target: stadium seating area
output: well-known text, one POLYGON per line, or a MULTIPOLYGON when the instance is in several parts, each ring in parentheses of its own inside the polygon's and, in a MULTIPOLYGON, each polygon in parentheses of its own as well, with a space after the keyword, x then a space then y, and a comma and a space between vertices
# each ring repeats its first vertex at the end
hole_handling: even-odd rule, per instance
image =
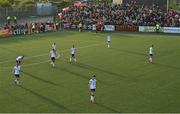
POLYGON ((142 26, 153 26, 157 23, 161 24, 161 26, 175 27, 179 27, 180 25, 180 14, 175 11, 169 11, 168 13, 156 5, 147 6, 141 5, 143 6, 139 6, 134 2, 133 2, 129 4, 119 5, 112 5, 106 4, 90 5, 87 7, 79 7, 71 6, 68 11, 63 11, 62 14, 61 18, 63 22, 72 23, 78 23, 82 21, 84 22, 82 23, 93 23, 102 22, 105 24, 115 24, 113 25, 120 24, 124 24, 142 26))
POLYGON ((81 21, 83 25, 90 26, 91 29, 93 24, 101 23, 99 24, 101 25, 100 30, 103 30, 103 25, 115 25, 117 31, 134 31, 132 32, 138 31, 138 26, 156 26, 157 22, 161 27, 180 27, 180 12, 174 11, 175 10, 170 10, 167 12, 158 6, 153 4, 154 5, 139 5, 138 6, 136 2, 130 2, 132 3, 121 4, 123 5, 105 3, 97 4, 90 3, 85 5, 86 6, 76 6, 78 5, 71 6, 64 8, 60 13, 59 11, 58 18, 59 20, 55 22, 53 17, 32 17, 26 18, 19 20, 17 20, 17 24, 14 23, 9 25, 4 25, 0 26, 0 30, 4 33, 5 29, 9 29, 6 31, 11 31, 7 34, 16 35, 28 33, 37 33, 49 31, 53 31, 58 28, 73 28, 74 25, 76 29, 81 21), (32 27, 31 29, 33 23, 35 24, 34 31, 32 27), (50 25, 48 24, 51 23, 50 25))

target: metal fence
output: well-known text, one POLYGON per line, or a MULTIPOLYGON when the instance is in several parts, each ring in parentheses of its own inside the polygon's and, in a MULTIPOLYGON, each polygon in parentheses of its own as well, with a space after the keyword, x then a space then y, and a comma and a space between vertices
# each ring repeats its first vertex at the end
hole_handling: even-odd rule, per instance
POLYGON ((25 18, 33 16, 52 16, 56 14, 57 8, 56 6, 50 6, 44 5, 40 4, 42 5, 35 5, 34 7, 30 8, 20 8, 16 9, 8 8, 4 8, 0 7, 0 24, 1 24, 5 23, 7 15, 8 16, 15 16, 19 19, 25 18))
POLYGON ((36 11, 37 15, 41 16, 54 15, 56 13, 57 9, 57 7, 52 5, 51 3, 45 3, 47 4, 41 3, 37 3, 36 6, 36 11))
POLYGON ((35 7, 31 8, 22 8, 18 9, 6 8, 1 8, 0 6, 0 22, 1 24, 5 22, 7 16, 17 16, 15 17, 20 18, 27 17, 32 15, 36 15, 36 8, 35 7))

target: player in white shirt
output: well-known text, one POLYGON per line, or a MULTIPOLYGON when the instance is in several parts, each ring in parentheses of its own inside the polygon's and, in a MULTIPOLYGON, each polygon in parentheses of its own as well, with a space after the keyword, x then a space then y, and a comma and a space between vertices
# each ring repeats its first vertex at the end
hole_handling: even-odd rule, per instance
POLYGON ((111 42, 111 37, 109 33, 107 37, 108 44, 108 48, 110 48, 111 42))
POLYGON ((19 56, 16 58, 16 62, 19 66, 22 61, 24 57, 25 56, 19 56))
POLYGON ((154 51, 153 47, 155 46, 152 45, 149 49, 149 57, 150 55, 149 62, 152 63, 153 63, 153 59, 154 51))
POLYGON ((72 62, 72 58, 74 58, 75 63, 77 61, 76 58, 75 53, 76 55, 76 49, 73 44, 73 47, 71 49, 71 54, 70 61, 70 65, 72 62))
POLYGON ((52 46, 52 50, 53 48, 56 52, 56 46, 57 48, 56 43, 53 43, 52 46))
POLYGON ((56 52, 53 48, 50 52, 51 63, 53 67, 55 66, 55 62, 56 52))
POLYGON ((16 79, 15 80, 15 84, 19 85, 20 81, 20 72, 21 68, 17 63, 15 67, 14 65, 13 72, 14 74, 16 79))
POLYGON ((95 103, 95 95, 96 85, 96 81, 95 77, 96 77, 94 73, 92 77, 89 81, 89 87, 91 96, 90 97, 90 101, 93 103, 95 103))

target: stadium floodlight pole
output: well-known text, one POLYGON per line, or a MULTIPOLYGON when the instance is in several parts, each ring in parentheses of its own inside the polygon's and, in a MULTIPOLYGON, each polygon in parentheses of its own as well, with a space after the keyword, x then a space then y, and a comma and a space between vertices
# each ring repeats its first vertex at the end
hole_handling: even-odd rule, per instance
POLYGON ((168 14, 169 6, 169 0, 167 0, 167 12, 168 14))

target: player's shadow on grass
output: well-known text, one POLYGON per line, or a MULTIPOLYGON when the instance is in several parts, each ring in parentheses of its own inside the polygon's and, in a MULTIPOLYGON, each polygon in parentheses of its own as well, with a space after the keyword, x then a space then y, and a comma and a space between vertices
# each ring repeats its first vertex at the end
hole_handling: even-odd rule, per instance
POLYGON ((147 56, 147 54, 142 53, 128 50, 124 49, 111 48, 111 49, 119 52, 119 51, 122 52, 131 54, 136 55, 143 56, 147 56))
POLYGON ((110 75, 115 76, 119 78, 119 77, 122 78, 129 80, 130 80, 132 79, 128 79, 127 76, 117 73, 116 73, 106 70, 92 66, 86 64, 80 63, 76 63, 78 64, 73 64, 76 66, 84 69, 91 70, 97 70, 103 73, 109 74, 110 75))
MULTIPOLYGON (((80 77, 86 80, 89 80, 90 78, 91 77, 86 77, 86 76, 80 73, 76 72, 75 72, 71 70, 65 69, 67 68, 60 67, 59 69, 63 71, 78 77, 80 77)), ((98 82, 103 84, 106 85, 113 85, 106 82, 100 80, 100 82, 98 79, 98 82)), ((57 67, 56 66, 56 68, 57 68, 57 67)))
POLYGON ((30 73, 24 71, 20 71, 23 73, 24 73, 24 74, 29 76, 42 82, 50 84, 54 86, 58 86, 60 85, 53 82, 40 78, 30 73))
POLYGON ((54 106, 61 109, 65 110, 65 112, 71 112, 71 110, 70 110, 64 106, 49 98, 38 93, 34 91, 29 89, 22 86, 17 86, 19 87, 34 95, 47 102, 48 103, 49 103, 54 106))
MULTIPOLYGON (((105 109, 109 109, 108 110, 112 112, 110 113, 120 113, 120 112, 116 110, 102 104, 98 103, 95 104, 105 109)), ((108 113, 109 113, 109 112, 108 111, 108 113)))
POLYGON ((180 72, 180 67, 173 66, 164 64, 156 63, 153 64, 156 65, 168 68, 176 70, 179 70, 180 72))

